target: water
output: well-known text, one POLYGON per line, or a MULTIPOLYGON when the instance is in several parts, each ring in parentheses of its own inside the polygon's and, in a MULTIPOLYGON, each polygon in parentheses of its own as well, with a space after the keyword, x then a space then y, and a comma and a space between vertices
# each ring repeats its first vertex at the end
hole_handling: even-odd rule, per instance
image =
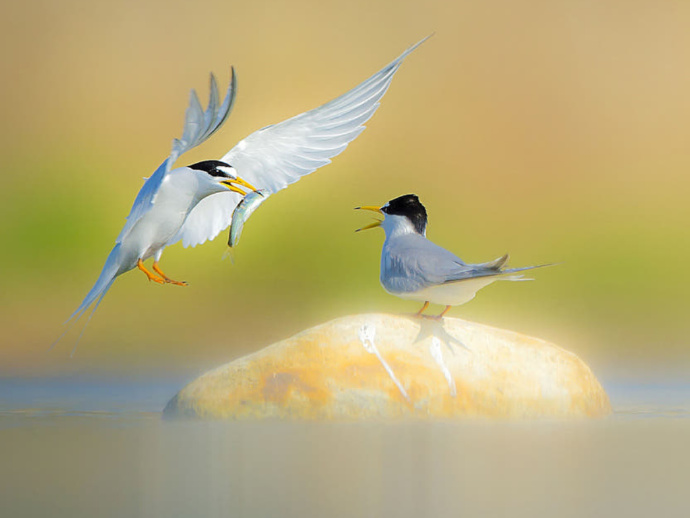
POLYGON ((690 516, 690 384, 604 383, 616 411, 610 418, 594 420, 408 422, 382 423, 218 422, 165 421, 159 416, 168 399, 182 386, 183 380, 132 381, 58 380, 0 380, 0 516, 103 517, 140 516, 411 517, 504 516, 519 517, 690 516))

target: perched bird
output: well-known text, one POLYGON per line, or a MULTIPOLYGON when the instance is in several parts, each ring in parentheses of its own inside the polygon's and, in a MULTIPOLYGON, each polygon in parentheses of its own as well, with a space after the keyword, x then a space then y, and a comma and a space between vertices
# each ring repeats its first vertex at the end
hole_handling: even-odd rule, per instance
POLYGON ((324 105, 274 125, 258 130, 242 140, 219 160, 209 160, 173 169, 173 164, 184 153, 202 143, 221 127, 229 115, 234 103, 236 88, 235 72, 232 68, 230 84, 223 102, 219 104, 218 88, 214 75, 210 76, 210 96, 207 108, 203 110, 194 89, 187 109, 182 137, 173 141, 171 153, 144 184, 137 196, 124 226, 95 284, 67 322, 78 319, 95 302, 91 316, 117 277, 137 267, 156 283, 187 284, 173 280, 162 272, 158 264, 164 248, 179 241, 185 246, 195 246, 215 237, 231 223, 233 210, 248 191, 260 190, 267 197, 328 163, 365 129, 363 125, 374 113, 404 58, 423 42, 426 38, 407 50, 399 57, 353 89, 324 105), (154 259, 151 272, 142 263, 150 257, 154 259))
POLYGON ((477 264, 467 264, 454 254, 426 239, 427 212, 415 194, 408 194, 391 200, 381 207, 363 206, 355 209, 375 211, 384 215, 383 221, 378 221, 357 230, 358 231, 381 226, 386 234, 381 256, 380 281, 386 291, 401 298, 421 301, 425 304, 416 315, 421 316, 431 303, 447 306, 437 318, 443 317, 452 306, 460 305, 472 300, 478 290, 498 280, 530 280, 514 273, 547 265, 532 266, 519 268, 504 268, 508 259, 508 254, 493 261, 477 264))

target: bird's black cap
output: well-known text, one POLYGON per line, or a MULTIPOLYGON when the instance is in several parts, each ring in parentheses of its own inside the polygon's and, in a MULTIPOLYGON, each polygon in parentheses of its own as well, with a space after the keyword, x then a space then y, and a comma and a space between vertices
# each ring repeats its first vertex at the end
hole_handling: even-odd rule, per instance
POLYGON ((424 235, 428 220, 426 209, 421 203, 417 195, 411 194, 401 196, 390 201, 381 208, 384 213, 394 215, 405 216, 412 222, 417 232, 424 235))
POLYGON ((190 168, 196 170, 205 171, 210 175, 216 177, 224 177, 231 178, 231 176, 221 168, 230 168, 231 166, 224 162, 217 160, 206 160, 187 166, 190 168))

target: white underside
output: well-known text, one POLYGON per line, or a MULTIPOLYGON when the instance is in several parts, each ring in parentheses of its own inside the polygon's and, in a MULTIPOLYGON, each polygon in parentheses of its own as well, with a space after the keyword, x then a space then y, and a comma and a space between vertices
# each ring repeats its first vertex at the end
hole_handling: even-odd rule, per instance
POLYGON ((425 302, 426 301, 437 304, 454 306, 465 304, 474 298, 477 291, 500 279, 499 277, 494 276, 492 277, 484 277, 443 284, 430 287, 414 292, 395 293, 391 292, 390 293, 401 298, 425 302))
MULTIPOLYGON (((183 224, 190 210, 197 202, 197 191, 199 191, 199 183, 196 176, 181 168, 170 172, 163 181, 157 193, 155 203, 134 225, 127 235, 123 237, 120 245, 119 274, 135 267, 138 259, 145 260, 153 256, 158 261, 163 250, 178 232, 183 224)), ((225 187, 218 186, 219 191, 225 187)))

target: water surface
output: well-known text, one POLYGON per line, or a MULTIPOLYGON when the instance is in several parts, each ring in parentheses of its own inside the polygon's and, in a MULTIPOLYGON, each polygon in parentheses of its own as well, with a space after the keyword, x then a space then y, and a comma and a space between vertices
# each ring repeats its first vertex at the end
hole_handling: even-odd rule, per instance
POLYGON ((690 516, 690 383, 604 383, 616 411, 610 418, 596 420, 380 422, 354 423, 255 422, 202 422, 162 420, 159 412, 182 385, 182 380, 131 381, 69 380, 0 380, 0 516, 98 516, 263 516, 292 517, 389 516, 393 517, 456 516, 690 516))

